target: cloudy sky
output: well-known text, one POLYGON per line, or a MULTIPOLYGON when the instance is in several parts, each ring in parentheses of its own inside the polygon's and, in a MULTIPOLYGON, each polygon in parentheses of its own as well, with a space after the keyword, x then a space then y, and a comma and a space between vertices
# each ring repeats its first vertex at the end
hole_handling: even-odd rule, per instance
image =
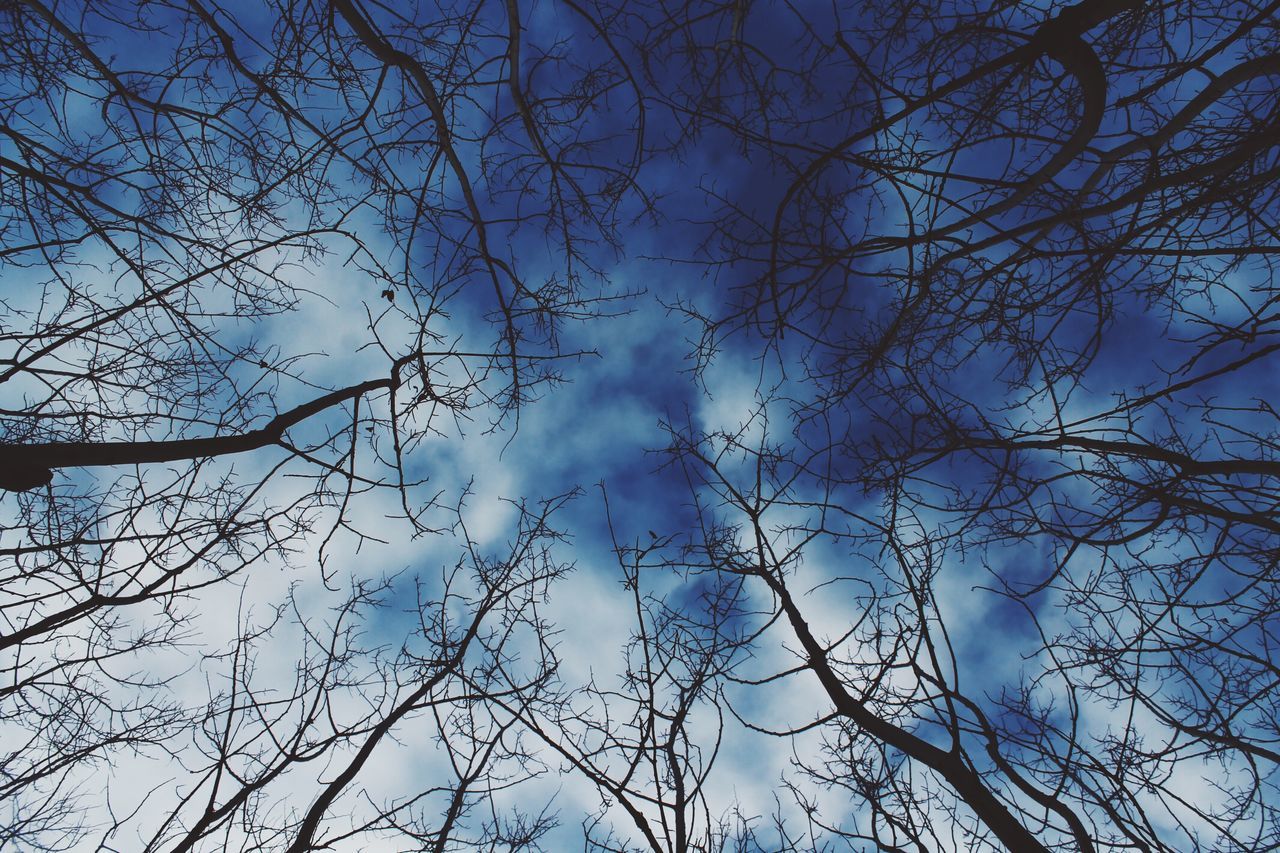
POLYGON ((543 816, 533 849, 895 849, 993 849, 990 818, 955 794, 955 778, 982 778, 1051 850, 1093 839, 1159 849, 1248 849, 1274 841, 1275 679, 1275 278, 1276 10, 1223 2, 1195 17, 1181 5, 873 3, 237 3, 19 3, 3 11, 0 162, 2 461, 9 473, 52 480, 1 496, 3 569, 5 843, 20 849, 430 849, 445 822, 457 843, 504 849, 543 816), (839 715, 782 600, 794 601, 849 696, 926 744, 964 756, 952 778, 839 715), (157 451, 155 443, 255 434, 298 406, 367 382, 249 450, 157 451), (680 785, 701 783, 686 810, 656 806, 680 785), (464 651, 451 646, 478 612, 484 628, 464 651), (471 786, 458 819, 446 817, 461 778, 471 786), (683 738, 656 749, 677 718, 683 738))

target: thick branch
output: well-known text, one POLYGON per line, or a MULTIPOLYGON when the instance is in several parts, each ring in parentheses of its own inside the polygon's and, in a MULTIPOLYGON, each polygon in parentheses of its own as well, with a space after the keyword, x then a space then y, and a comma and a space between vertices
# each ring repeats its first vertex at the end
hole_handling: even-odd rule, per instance
POLYGON ((247 452, 278 443, 288 429, 322 411, 375 390, 392 387, 394 380, 390 377, 368 381, 331 392, 278 415, 262 428, 236 435, 156 441, 114 442, 54 442, 39 444, 0 444, 0 490, 24 491, 49 483, 54 469, 140 464, 199 459, 247 452))
POLYGON ((785 585, 763 568, 758 573, 776 594, 797 638, 804 649, 806 660, 838 712, 877 740, 934 770, 948 782, 960 798, 1010 851, 1047 853, 1047 848, 1009 810, 986 785, 979 774, 965 763, 960 753, 944 750, 872 712, 848 690, 829 662, 826 651, 814 636, 785 585))
POLYGON ((1202 460, 1159 446, 1133 442, 1064 435, 1050 439, 1028 439, 1006 440, 995 439, 966 441, 965 445, 973 448, 984 447, 1013 451, 1025 449, 1072 451, 1120 455, 1168 464, 1189 476, 1236 475, 1280 476, 1280 461, 1261 459, 1220 459, 1202 460))

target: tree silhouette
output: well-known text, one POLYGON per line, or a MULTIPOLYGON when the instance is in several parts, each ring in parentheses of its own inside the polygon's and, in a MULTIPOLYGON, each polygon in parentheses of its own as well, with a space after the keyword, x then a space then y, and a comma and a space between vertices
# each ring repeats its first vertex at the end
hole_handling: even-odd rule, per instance
MULTIPOLYGON (((556 572, 531 564, 549 527, 518 527, 506 562, 488 563, 411 453, 473 418, 497 427, 518 415, 518 405, 558 378, 560 324, 596 314, 605 291, 587 246, 613 241, 619 194, 636 169, 594 157, 604 138, 589 128, 612 78, 566 59, 562 45, 536 49, 574 98, 562 104, 557 89, 478 108, 495 83, 519 93, 521 64, 491 65, 494 32, 509 33, 500 50, 519 53, 519 22, 462 9, 376 23, 354 4, 31 4, 3 9, 3 261, 5 265, 0 482, 6 497, 2 610, 5 842, 26 849, 97 843, 187 849, 251 842, 306 849, 329 842, 328 818, 371 749, 404 719, 435 715, 437 739, 454 752, 452 779, 434 790, 453 797, 443 826, 426 818, 429 796, 406 797, 359 831, 403 831, 446 842, 475 796, 519 761, 518 736, 462 695, 501 682, 512 696, 537 691, 546 674, 521 676, 504 649, 524 623, 539 629, 530 592, 556 572), (379 533, 357 528, 357 508, 383 491, 393 493, 412 534, 453 531, 470 567, 423 579, 416 638, 395 655, 360 640, 370 618, 404 593, 373 576, 342 581, 329 556, 379 533), (280 590, 262 599, 262 565, 319 560, 325 585, 349 588, 332 618, 296 610, 292 635, 302 651, 293 689, 256 682, 253 662, 288 620, 280 590), (164 821, 128 830, 129 814, 87 820, 86 773, 124 767, 129 755, 192 773, 164 821), (263 808, 301 767, 329 766, 354 749, 348 771, 329 777, 309 808, 266 821, 263 808), (184 667, 165 655, 191 648, 210 681, 204 699, 174 689, 184 667), (544 253, 507 247, 544 236, 544 253)), ((512 829, 507 817, 471 829, 491 840, 512 829)), ((546 824, 535 819, 523 829, 536 839, 546 824)))
POLYGON ((797 710, 789 738, 816 725, 824 732, 821 758, 801 757, 792 789, 805 819, 860 849, 1262 849, 1274 845, 1274 678, 1276 438, 1273 366, 1277 78, 1274 6, 1082 3, 1044 15, 1010 4, 970 10, 947 4, 875 4, 875 11, 778 12, 748 40, 732 6, 714 7, 719 38, 674 25, 652 44, 675 54, 703 45, 681 69, 680 95, 690 139, 722 138, 780 178, 751 194, 714 191, 715 216, 698 258, 729 298, 713 311, 690 299, 677 305, 703 329, 698 356, 711 366, 745 337, 763 357, 760 412, 743 430, 673 429, 672 456, 688 469, 705 522, 672 567, 749 580, 792 656, 792 668, 733 676, 775 690, 804 672, 822 688, 822 708, 797 710), (846 605, 819 629, 808 612, 834 597, 846 605), (834 813, 817 791, 845 793, 834 813), (998 625, 969 624, 971 607, 998 625), (992 650, 1014 642, 1013 660, 992 650))
POLYGON ((1280 723, 1277 663, 1280 422, 1276 409, 1280 4, 1256 2, 961 3, 923 0, 830 4, 608 0, 489 4, 48 2, 21 0, 0 8, 0 472, 0 844, 20 849, 452 849, 729 850, 1260 850, 1280 845, 1275 789, 1280 723), (507 441, 493 465, 545 473, 559 446, 575 445, 568 470, 499 505, 452 470, 495 434, 507 441), (662 466, 640 472, 609 417, 642 400, 663 422, 662 466), (562 641, 595 610, 626 614, 621 649, 562 641), (689 377, 653 370, 636 324, 659 343, 690 336, 689 377), (595 354, 615 373, 586 404, 559 387, 595 354), (576 404, 574 431, 538 433, 526 449, 531 411, 576 404), (731 779, 758 765, 773 802, 746 801, 731 779), (605 479, 610 499, 578 498, 574 485, 605 479), (401 572, 365 556, 379 546, 411 564, 401 572), (747 374, 753 406, 727 414, 747 374))

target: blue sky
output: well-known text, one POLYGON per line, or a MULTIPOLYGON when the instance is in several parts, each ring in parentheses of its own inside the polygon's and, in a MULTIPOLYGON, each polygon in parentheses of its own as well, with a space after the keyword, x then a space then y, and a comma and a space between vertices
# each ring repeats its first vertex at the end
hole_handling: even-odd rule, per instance
MULTIPOLYGON (((510 678, 532 677, 546 653, 524 620, 542 619, 559 661, 546 695, 526 708, 449 699, 400 720, 320 826, 339 849, 406 850, 408 834, 360 825, 381 805, 417 795, 425 824, 442 814, 468 729, 505 726, 493 791, 476 797, 458 839, 549 806, 560 822, 541 849, 578 849, 585 831, 636 850, 635 820, 538 734, 555 730, 571 750, 630 730, 639 622, 703 640, 758 631, 707 684, 689 719, 691 779, 720 744, 702 801, 688 812, 707 849, 734 847, 707 826, 739 809, 759 832, 733 849, 779 849, 774 811, 801 849, 867 849, 916 825, 924 849, 987 849, 995 843, 939 776, 836 718, 818 680, 798 667, 800 642, 749 561, 766 550, 851 693, 925 742, 948 747, 944 683, 973 704, 956 712, 970 765, 1027 820, 1046 809, 988 755, 981 713, 1031 784, 1077 809, 1098 843, 1243 850, 1275 841, 1272 764, 1245 749, 1199 749, 1160 710, 1204 689, 1189 717, 1274 747, 1275 400, 1275 125, 1278 70, 1268 65, 1276 12, 1226 2, 1194 19, 1178 7, 1109 14, 1068 46, 1046 47, 894 122, 883 116, 987 60, 1026 48, 1062 4, 711 4, 358 4, 26 4, 4 14, 0 329, 4 444, 152 441, 244 432, 328 391, 400 372, 394 403, 385 386, 291 427, 288 445, 199 461, 56 469, 50 488, 2 495, 3 623, 12 632, 100 589, 131 589, 191 558, 160 598, 65 626, 5 665, 15 676, 53 660, 57 696, 82 678, 129 711, 101 711, 106 729, 163 704, 172 729, 6 796, 18 816, 56 802, 68 809, 22 842, 127 850, 176 844, 214 787, 210 750, 243 737, 242 772, 268 767, 281 732, 323 706, 308 730, 386 716, 430 671, 417 597, 440 600, 440 624, 466 619, 488 576, 519 552, 519 571, 564 571, 492 603, 510 678), (1086 73, 1072 49, 1093 52, 1107 84, 1098 128, 1056 172, 1020 194, 1088 118, 1086 73), (130 651, 122 668, 85 674, 70 651, 144 635, 172 629, 174 642, 130 651), (747 571, 738 613, 707 633, 708 594, 747 571), (1259 463, 1261 472, 1201 474, 1156 453, 1259 463), (314 680, 328 641, 348 650, 326 699, 314 680), (42 543, 74 529, 101 538, 66 560, 42 543), (234 543, 199 552, 231 517, 249 519, 234 543), (1232 83, 1183 122, 1178 113, 1224 74, 1232 83), (527 524, 541 501, 557 502, 552 536, 527 524), (518 87, 510 85, 511 9, 520 23, 518 87), (244 693, 278 709, 257 717, 237 702, 244 693), (1149 813, 1120 828, 1107 804, 1149 813), (1086 757, 1057 752, 1073 725, 1086 757), (763 507, 758 537, 738 495, 763 507), (622 566, 641 561, 639 596, 622 566)), ((246 819, 202 840, 210 849, 275 848, 360 743, 359 737, 273 780, 246 819)), ((693 678, 680 663, 658 679, 667 710, 693 678)), ((1072 830, 1051 814, 1041 842, 1067 849, 1072 830)), ((13 704, 0 719, 14 741, 34 735, 13 704)), ((596 769, 621 774, 621 748, 596 769)), ((653 827, 671 814, 641 803, 653 827)), ((34 743, 67 749, 37 727, 34 743)))

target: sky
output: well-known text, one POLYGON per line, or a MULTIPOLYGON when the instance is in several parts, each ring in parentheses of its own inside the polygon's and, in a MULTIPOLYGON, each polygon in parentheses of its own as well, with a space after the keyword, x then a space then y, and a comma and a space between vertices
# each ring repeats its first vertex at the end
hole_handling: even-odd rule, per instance
MULTIPOLYGON (((0 431, 4 445, 154 441, 244 433, 331 390, 398 376, 394 400, 384 386, 291 426, 287 445, 193 461, 55 469, 50 487, 0 495, 0 628, 10 634, 70 605, 155 582, 146 601, 78 618, 2 658, 15 685, 53 661, 47 694, 22 686, 0 697, 8 777, 92 737, 56 704, 85 681, 86 716, 110 730, 153 715, 157 730, 2 792, 14 849, 169 849, 234 787, 209 770, 219 744, 241 744, 235 766, 252 778, 296 731, 373 730, 433 672, 432 632, 462 627, 486 577, 525 577, 491 602, 493 631, 462 658, 478 682, 445 681, 437 708, 407 714, 369 754, 319 830, 337 850, 415 850, 410 833, 361 826, 381 803, 436 825, 476 734, 504 726, 489 793, 474 797, 457 842, 541 813, 557 820, 534 849, 640 849, 635 820, 540 734, 535 721, 581 749, 627 732, 647 636, 686 641, 720 666, 689 713, 690 773, 709 767, 693 831, 726 821, 699 849, 875 849, 867 833, 902 842, 891 795, 862 796, 856 774, 918 786, 909 814, 930 850, 994 846, 936 776, 830 714, 831 699, 801 663, 798 640, 760 579, 730 573, 770 547, 811 629, 862 701, 931 744, 948 746, 939 678, 981 707, 1028 778, 1078 807, 1099 840, 1121 838, 1106 804, 1148 812, 1125 825, 1152 849, 1256 849, 1278 838, 1272 810, 1275 436, 1274 124, 1276 12, 1225 2, 1206 12, 1113 10, 1071 40, 999 66, 923 107, 942 82, 1029 45, 1062 4, 578 4, 23 3, 1 12, 0 431), (1014 455, 996 441, 1127 441, 1204 460, 1261 460, 1255 472, 1199 474, 1157 455, 1076 445, 1014 455), (538 677, 556 659, 538 702, 467 703, 475 685, 538 677), (1160 716, 1167 705, 1257 745, 1262 752, 1205 746, 1160 716), (76 659, 115 642, 127 649, 100 666, 76 659), (707 628, 716 594, 733 599, 716 635, 707 628), (1077 760, 1062 737, 1074 725, 1089 753, 1077 760), (82 537, 72 550, 29 545, 82 537), (741 503, 762 507, 758 534, 741 503)), ((288 829, 359 750, 359 737, 291 766, 195 849, 286 849, 288 829)), ((1040 808, 990 762, 973 712, 963 710, 972 765, 1027 815, 1040 808)), ((667 703, 696 677, 686 658, 661 671, 667 703)), ((1043 843, 1073 843, 1060 821, 1043 843)))

